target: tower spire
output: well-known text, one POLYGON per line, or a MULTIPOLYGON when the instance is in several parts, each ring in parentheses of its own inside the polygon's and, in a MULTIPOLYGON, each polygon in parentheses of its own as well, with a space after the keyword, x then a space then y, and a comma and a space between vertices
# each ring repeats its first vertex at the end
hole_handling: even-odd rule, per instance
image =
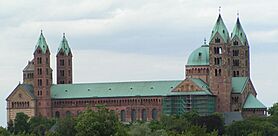
POLYGON ((71 84, 72 82, 72 53, 67 40, 65 36, 65 33, 63 33, 62 41, 61 42, 59 47, 58 52, 56 56, 57 62, 57 84, 71 84))
POLYGON ((239 16, 239 12, 237 12, 237 18, 236 23, 234 27, 231 35, 231 39, 234 39, 235 37, 239 38, 240 42, 244 45, 248 44, 247 43, 247 38, 242 26, 240 22, 239 16))
MULTIPOLYGON (((219 15, 215 24, 212 31, 210 39, 210 42, 214 39, 217 33, 219 34, 222 39, 223 39, 225 43, 227 43, 229 39, 229 33, 222 18, 220 12, 219 15)), ((219 10, 221 8, 220 6, 219 10)))
POLYGON ((39 47, 41 49, 43 53, 46 53, 47 49, 48 51, 48 46, 44 36, 43 33, 42 29, 41 31, 40 29, 40 34, 39 38, 35 47, 35 49, 36 51, 39 47))
POLYGON ((58 50, 58 54, 61 50, 62 51, 67 55, 71 52, 68 42, 65 36, 65 33, 63 33, 63 37, 59 47, 58 50))

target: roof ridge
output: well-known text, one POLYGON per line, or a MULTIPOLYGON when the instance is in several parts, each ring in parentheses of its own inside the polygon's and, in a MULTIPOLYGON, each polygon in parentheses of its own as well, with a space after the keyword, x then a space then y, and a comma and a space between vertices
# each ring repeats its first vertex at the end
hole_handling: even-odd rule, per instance
POLYGON ((68 84, 52 84, 55 85, 77 85, 92 84, 108 84, 112 83, 110 84, 119 83, 137 83, 152 82, 173 82, 184 81, 182 80, 149 80, 145 81, 118 81, 112 82, 114 81, 108 82, 98 82, 86 83, 82 83, 68 84))

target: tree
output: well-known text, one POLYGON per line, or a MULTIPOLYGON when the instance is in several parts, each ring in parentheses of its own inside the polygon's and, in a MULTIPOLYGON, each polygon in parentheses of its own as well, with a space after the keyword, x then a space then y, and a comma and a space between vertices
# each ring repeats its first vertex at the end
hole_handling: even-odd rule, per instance
POLYGON ((271 115, 277 115, 278 117, 278 102, 274 104, 273 105, 270 109, 269 107, 268 113, 271 115))
POLYGON ((185 131, 180 135, 183 136, 216 136, 218 135, 216 131, 210 132, 212 133, 207 133, 205 128, 201 127, 202 126, 193 125, 191 126, 185 131))
POLYGON ((130 128, 129 134, 132 136, 150 136, 151 134, 151 129, 144 123, 140 124, 138 123, 134 123, 130 128))
POLYGON ((30 131, 39 136, 44 135, 46 134, 44 133, 48 130, 54 125, 55 121, 51 119, 47 119, 46 117, 36 116, 37 117, 32 117, 29 122, 30 126, 30 131))
POLYGON ((14 133, 17 134, 20 132, 24 133, 28 133, 29 131, 30 125, 29 127, 28 120, 29 119, 28 115, 24 114, 23 112, 20 112, 16 114, 16 117, 14 121, 14 133))
MULTIPOLYGON (((75 136, 76 134, 75 126, 76 124, 76 120, 71 116, 66 116, 66 117, 59 119, 57 123, 57 127, 56 132, 61 136, 75 136)), ((78 130, 81 131, 83 130, 78 130)))
POLYGON ((2 127, 0 127, 0 135, 3 136, 10 136, 10 135, 9 131, 2 127))
POLYGON ((177 133, 180 133, 184 131, 191 125, 190 122, 189 122, 185 119, 180 116, 170 115, 172 116, 165 116, 165 115, 161 117, 161 123, 165 129, 165 130, 169 131, 173 131, 177 133))
POLYGON ((252 118, 246 119, 241 121, 237 121, 228 126, 226 130, 226 134, 231 135, 229 136, 247 135, 252 135, 256 134, 255 132, 259 133, 257 134, 268 135, 278 135, 278 130, 277 126, 276 126, 270 122, 267 118, 258 117, 254 117, 252 118))
POLYGON ((217 131, 221 136, 224 132, 224 122, 221 115, 219 114, 212 114, 214 115, 205 116, 197 117, 199 118, 195 119, 194 123, 192 124, 204 127, 208 130, 206 131, 209 132, 217 131))
POLYGON ((102 136, 119 135, 121 134, 117 134, 118 131, 121 127, 120 123, 117 117, 114 112, 110 111, 107 109, 103 107, 98 107, 98 109, 97 111, 87 110, 80 114, 77 119, 77 123, 75 129, 76 127, 77 132, 77 136, 87 136, 91 135, 98 136, 102 136))
POLYGON ((7 129, 10 133, 14 133, 14 124, 12 120, 9 120, 7 124, 7 129))

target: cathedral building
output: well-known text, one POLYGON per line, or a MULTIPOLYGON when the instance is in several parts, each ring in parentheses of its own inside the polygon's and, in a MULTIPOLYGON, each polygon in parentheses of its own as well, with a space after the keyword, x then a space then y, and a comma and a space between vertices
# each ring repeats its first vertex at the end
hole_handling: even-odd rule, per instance
POLYGON ((232 112, 240 113, 242 117, 257 116, 265 116, 267 108, 256 98, 257 94, 250 77, 250 47, 245 33, 238 18, 231 34, 229 33, 220 14, 211 32, 211 36, 207 44, 206 42, 191 53, 185 66, 185 79, 181 80, 157 81, 115 82, 93 83, 73 83, 73 77, 72 60, 73 54, 66 38, 64 34, 56 56, 57 85, 53 83, 52 69, 50 65, 50 50, 42 31, 40 35, 33 54, 33 58, 23 70, 23 83, 18 84, 7 98, 7 116, 8 120, 14 120, 17 112, 23 112, 29 116, 41 116, 58 118, 70 115, 76 116, 88 108, 96 110, 99 105, 104 105, 109 109, 115 111, 121 121, 128 122, 138 120, 147 121, 154 120, 158 120, 162 114, 170 115, 174 114, 179 115, 189 111, 196 111, 201 115, 209 115, 215 112, 227 113, 232 112))

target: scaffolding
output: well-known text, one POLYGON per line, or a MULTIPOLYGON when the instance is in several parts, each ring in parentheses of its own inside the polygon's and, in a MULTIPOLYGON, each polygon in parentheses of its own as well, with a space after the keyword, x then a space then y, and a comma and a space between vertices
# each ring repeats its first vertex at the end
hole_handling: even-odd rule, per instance
POLYGON ((210 115, 215 112, 215 97, 210 95, 175 95, 171 96, 168 96, 164 97, 162 102, 163 114, 168 115, 180 115, 186 113, 184 112, 194 111, 198 112, 201 116, 210 115))

